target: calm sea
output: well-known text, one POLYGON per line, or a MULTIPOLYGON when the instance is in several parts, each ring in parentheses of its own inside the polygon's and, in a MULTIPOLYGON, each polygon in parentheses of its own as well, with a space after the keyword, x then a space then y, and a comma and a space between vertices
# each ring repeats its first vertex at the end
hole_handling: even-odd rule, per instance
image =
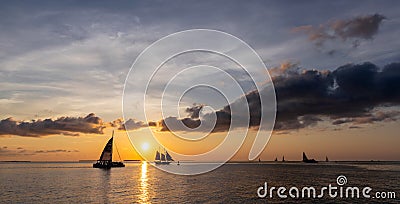
MULTIPOLYGON (((195 176, 180 176, 166 173, 154 167, 148 163, 127 163, 125 168, 117 168, 109 170, 95 169, 91 167, 91 163, 0 163, 0 203, 7 203, 229 203, 302 202, 337 203, 374 203, 378 202, 391 203, 400 203, 400 162, 322 163, 314 164, 292 163, 280 163, 226 164, 211 172, 195 176), (257 189, 267 181, 269 187, 296 187, 300 189, 305 186, 312 186, 318 189, 329 185, 338 186, 336 179, 340 175, 344 175, 347 179, 347 183, 343 187, 356 186, 361 189, 368 186, 372 188, 371 195, 376 192, 395 192, 397 198, 387 199, 371 199, 331 198, 327 194, 322 198, 311 199, 307 198, 279 198, 275 193, 273 197, 258 198, 257 189)), ((183 168, 187 165, 196 165, 192 164, 181 164, 179 167, 174 164, 173 168, 183 168)))

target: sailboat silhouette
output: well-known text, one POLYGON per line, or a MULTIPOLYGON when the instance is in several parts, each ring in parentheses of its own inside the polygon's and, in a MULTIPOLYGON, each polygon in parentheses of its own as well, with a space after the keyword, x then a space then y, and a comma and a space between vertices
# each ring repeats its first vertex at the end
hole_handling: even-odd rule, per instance
MULTIPOLYGON (((93 164, 93 168, 102 168, 107 169, 115 167, 125 167, 125 166, 122 162, 118 161, 119 162, 113 162, 112 160, 113 148, 113 144, 114 130, 112 133, 112 136, 107 143, 104 148, 99 159, 96 163, 93 164)), ((121 159, 121 158, 119 154, 118 149, 116 148, 120 161, 121 159)))
POLYGON ((156 151, 155 160, 155 164, 169 164, 173 161, 174 161, 169 153, 165 150, 165 152, 156 151))
POLYGON ((308 159, 304 151, 303 154, 303 160, 302 161, 306 163, 317 163, 319 162, 314 159, 308 159))

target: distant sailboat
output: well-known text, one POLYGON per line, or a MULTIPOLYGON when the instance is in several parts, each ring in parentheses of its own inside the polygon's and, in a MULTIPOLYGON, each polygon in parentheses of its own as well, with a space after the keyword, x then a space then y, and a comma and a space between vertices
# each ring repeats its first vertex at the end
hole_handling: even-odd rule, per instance
POLYGON ((166 150, 165 153, 161 153, 158 151, 156 151, 155 162, 155 164, 169 164, 173 161, 174 161, 170 155, 166 150))
POLYGON ((278 161, 277 156, 274 161, 277 162, 278 161))
POLYGON ((305 153, 303 151, 303 160, 302 161, 306 163, 317 163, 317 161, 313 159, 308 159, 305 153))
POLYGON ((283 155, 282 162, 285 162, 285 159, 283 155))
MULTIPOLYGON (((113 130, 112 136, 109 140, 105 146, 99 159, 96 163, 93 164, 93 168, 102 168, 107 169, 115 167, 125 167, 125 165, 121 162, 114 162, 112 161, 113 147, 113 140, 114 132, 113 130)), ((120 161, 121 159, 117 148, 117 151, 120 161)))
POLYGON ((329 160, 327 156, 326 155, 326 160, 324 161, 329 162, 329 160))

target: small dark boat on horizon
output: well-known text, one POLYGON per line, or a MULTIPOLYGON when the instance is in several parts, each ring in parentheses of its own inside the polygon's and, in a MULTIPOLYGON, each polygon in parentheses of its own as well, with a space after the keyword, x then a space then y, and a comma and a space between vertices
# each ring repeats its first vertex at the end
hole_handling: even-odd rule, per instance
POLYGON ((303 154, 303 160, 301 160, 305 163, 317 163, 319 162, 314 159, 308 159, 304 151, 303 154))
MULTIPOLYGON (((123 162, 119 161, 115 161, 115 162, 112 161, 113 147, 113 142, 114 132, 113 130, 112 136, 109 140, 105 146, 99 159, 93 164, 93 168, 99 168, 108 169, 116 167, 125 167, 125 163, 124 165, 123 162)), ((116 149, 120 160, 121 160, 117 147, 116 149)))

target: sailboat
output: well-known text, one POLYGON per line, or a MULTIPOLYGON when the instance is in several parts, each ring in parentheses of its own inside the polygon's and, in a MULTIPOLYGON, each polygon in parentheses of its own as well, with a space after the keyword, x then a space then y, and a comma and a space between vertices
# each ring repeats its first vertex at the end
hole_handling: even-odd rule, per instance
POLYGON ((160 151, 156 151, 155 162, 155 164, 169 164, 173 161, 174 161, 170 155, 167 151, 163 152, 160 153, 160 151))
MULTIPOLYGON (((114 132, 113 130, 112 136, 107 143, 104 148, 99 159, 96 163, 93 164, 93 168, 102 168, 107 169, 115 167, 125 167, 125 165, 121 162, 120 161, 114 162, 112 161, 113 147, 113 142, 114 132)), ((116 149, 120 160, 121 160, 117 147, 116 149)))
POLYGON ((305 153, 303 151, 303 160, 302 161, 306 163, 317 163, 319 162, 314 159, 308 159, 305 153))
POLYGON ((327 156, 326 155, 326 160, 324 161, 329 162, 329 160, 327 156))

